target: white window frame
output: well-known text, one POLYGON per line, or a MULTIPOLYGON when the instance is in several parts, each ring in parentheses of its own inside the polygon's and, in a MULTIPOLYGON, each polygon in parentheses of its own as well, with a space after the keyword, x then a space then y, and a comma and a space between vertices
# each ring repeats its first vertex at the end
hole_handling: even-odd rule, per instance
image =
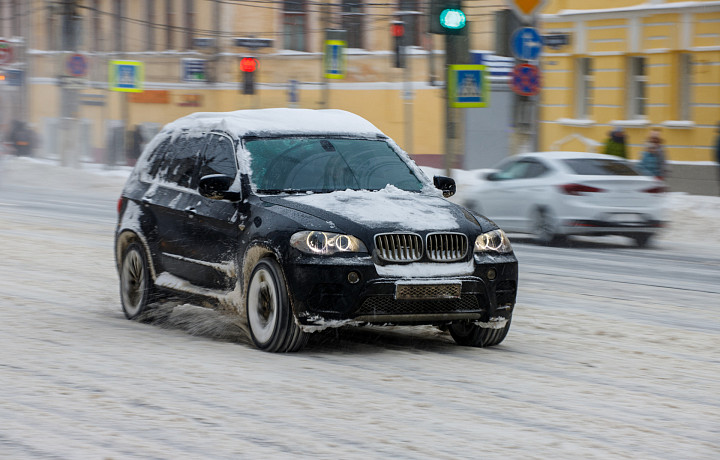
POLYGON ((594 83, 594 79, 592 63, 592 58, 586 57, 576 58, 576 88, 575 119, 589 119, 591 110, 593 103, 592 95, 594 83))
POLYGON ((678 120, 688 121, 691 120, 692 75, 693 67, 692 57, 690 53, 681 53, 678 57, 678 80, 677 103, 677 112, 678 120))
POLYGON ((629 119, 647 119, 647 60, 645 56, 630 56, 628 60, 627 106, 629 119))

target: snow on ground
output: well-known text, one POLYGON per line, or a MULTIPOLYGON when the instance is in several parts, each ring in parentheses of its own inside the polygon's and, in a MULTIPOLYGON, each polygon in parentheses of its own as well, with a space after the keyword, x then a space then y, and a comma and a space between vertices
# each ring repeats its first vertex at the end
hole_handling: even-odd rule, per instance
MULTIPOLYGON (((127 168, 108 169, 94 165, 79 169, 61 168, 50 162, 0 157, 0 338, 0 459, 293 459, 297 458, 498 459, 714 459, 720 456, 719 298, 710 278, 718 273, 718 253, 684 255, 657 250, 543 248, 518 244, 522 256, 519 300, 509 337, 501 346, 491 350, 456 347, 447 334, 431 328, 354 329, 316 336, 302 354, 273 355, 253 349, 233 318, 180 301, 161 304, 147 324, 123 319, 112 252, 113 206, 128 173, 127 168), (650 270, 693 272, 698 287, 693 292, 652 278, 650 270), (45 207, 20 206, 17 193, 34 193, 46 190, 45 207), (71 198, 88 209, 74 218, 63 217, 62 206, 71 198), (576 265, 556 265, 559 259, 576 265)), ((670 219, 681 219, 684 228, 670 227, 665 242, 681 236, 697 243, 707 240, 710 229, 718 229, 720 203, 717 198, 670 195, 670 219)))

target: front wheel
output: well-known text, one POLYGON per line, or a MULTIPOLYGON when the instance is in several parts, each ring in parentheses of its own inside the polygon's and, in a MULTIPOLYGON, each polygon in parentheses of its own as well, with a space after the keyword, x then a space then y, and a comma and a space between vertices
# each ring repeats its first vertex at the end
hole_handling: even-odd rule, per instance
POLYGON ((152 299, 154 290, 150 276, 149 266, 145 251, 139 243, 131 243, 124 252, 120 269, 120 290, 123 312, 128 319, 136 319, 142 314, 150 308, 148 306, 152 299))
POLYGON ((477 324, 465 321, 453 322, 449 327, 449 332, 458 345, 477 347, 489 347, 498 345, 504 340, 508 333, 510 328, 511 318, 508 318, 507 324, 500 328, 483 327, 477 324))
POLYGON ((302 331, 295 319, 289 300, 288 294, 281 267, 274 259, 266 258, 259 261, 252 272, 247 290, 246 311, 248 324, 251 337, 254 343, 259 349, 271 352, 295 352, 304 347, 307 342, 308 334, 302 331))

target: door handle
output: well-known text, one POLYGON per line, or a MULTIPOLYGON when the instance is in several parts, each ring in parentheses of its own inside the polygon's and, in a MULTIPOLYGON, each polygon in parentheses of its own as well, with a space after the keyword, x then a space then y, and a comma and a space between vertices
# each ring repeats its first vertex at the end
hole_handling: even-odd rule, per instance
POLYGON ((189 218, 193 218, 197 215, 197 211, 194 207, 190 206, 185 208, 185 212, 186 212, 189 218))

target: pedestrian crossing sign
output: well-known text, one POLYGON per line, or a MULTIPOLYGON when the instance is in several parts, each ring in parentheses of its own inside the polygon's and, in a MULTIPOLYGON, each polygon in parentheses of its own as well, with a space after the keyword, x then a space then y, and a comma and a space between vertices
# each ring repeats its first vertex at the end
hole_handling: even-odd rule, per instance
POLYGON ((474 107, 487 107, 489 103, 489 89, 484 65, 450 65, 448 69, 448 99, 451 107, 469 108, 474 107))

